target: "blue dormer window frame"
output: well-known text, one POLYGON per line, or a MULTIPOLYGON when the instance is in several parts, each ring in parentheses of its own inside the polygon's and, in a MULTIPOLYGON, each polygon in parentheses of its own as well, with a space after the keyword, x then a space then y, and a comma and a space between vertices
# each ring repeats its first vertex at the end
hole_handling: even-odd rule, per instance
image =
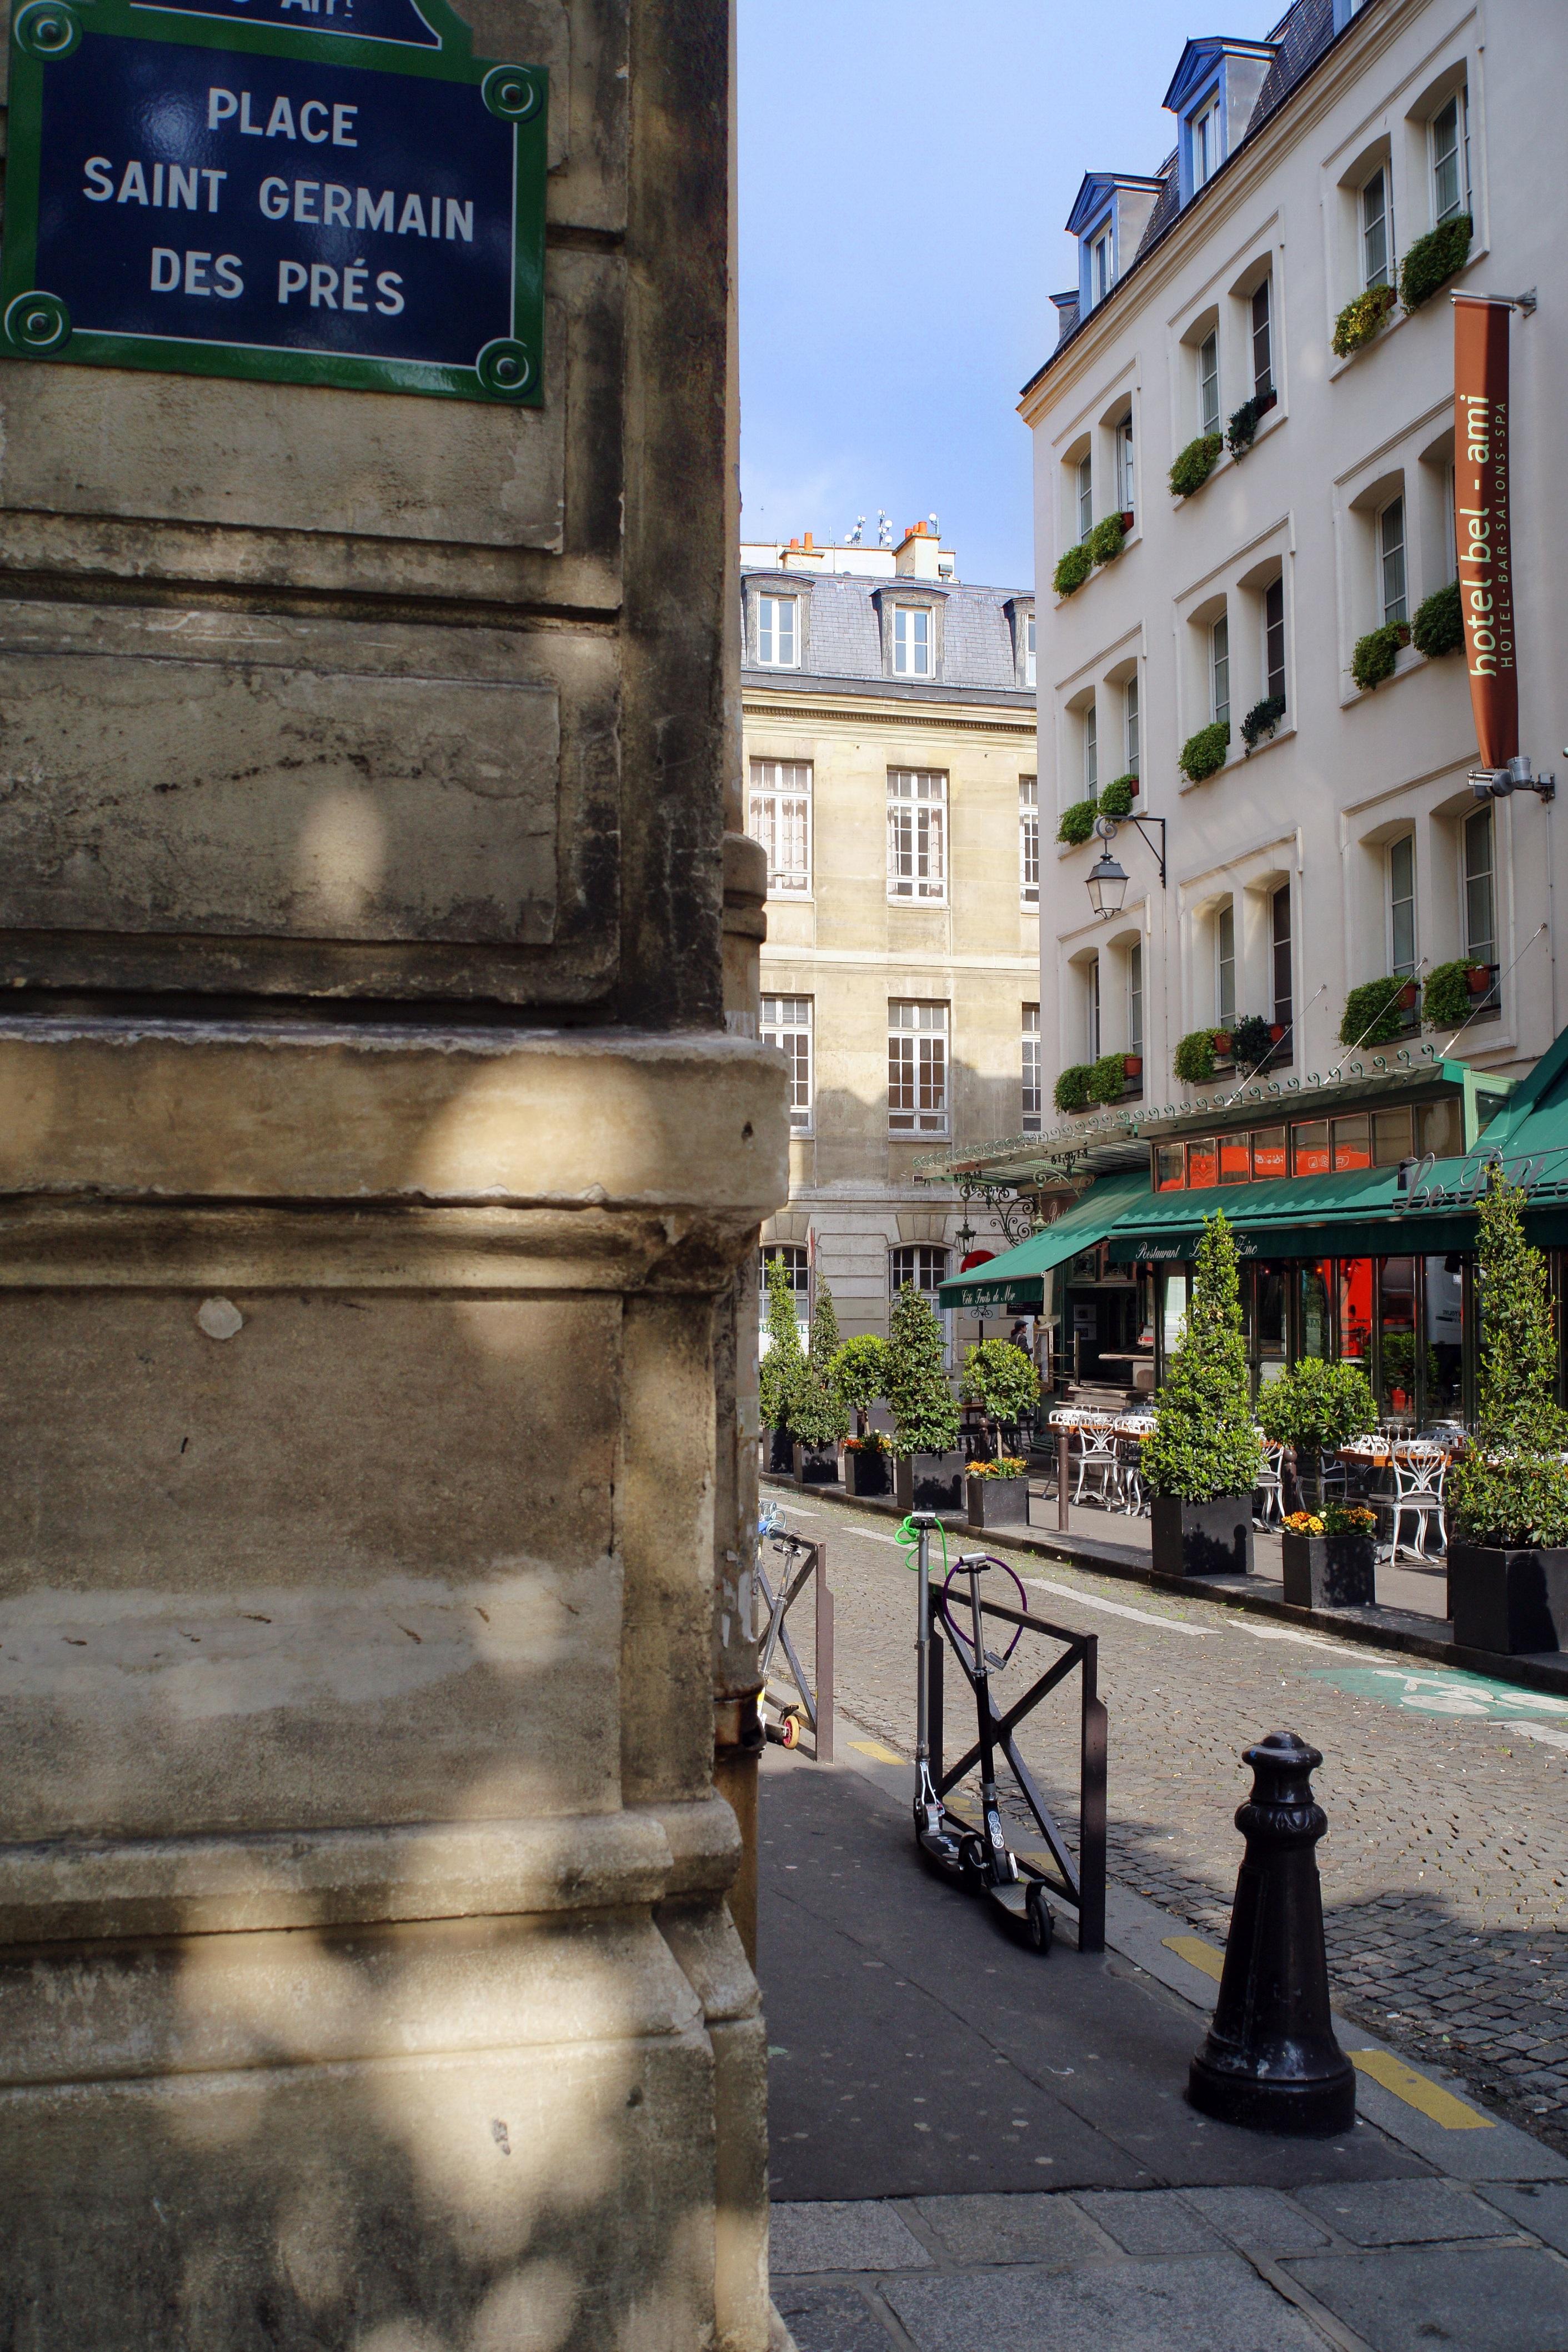
POLYGON ((1178 202, 1185 207, 1198 191, 1194 157, 1194 126, 1213 107, 1216 119, 1217 152, 1210 158, 1208 179, 1228 161, 1233 130, 1239 138, 1277 48, 1274 43, 1206 37, 1188 41, 1163 103, 1177 119, 1178 202))
POLYGON ((1085 314, 1099 304, 1114 287, 1117 278, 1115 247, 1114 205, 1113 201, 1081 235, 1080 302, 1081 313, 1085 314), (1104 240, 1106 268, 1104 284, 1096 283, 1095 247, 1104 240))
POLYGON ((1214 176, 1226 155, 1225 130, 1226 113, 1225 76, 1223 67, 1197 100, 1185 111, 1182 121, 1182 144, 1181 173, 1185 203, 1214 176), (1216 151, 1210 156, 1201 183, 1197 177, 1197 136, 1198 124, 1207 117, 1211 117, 1216 151))

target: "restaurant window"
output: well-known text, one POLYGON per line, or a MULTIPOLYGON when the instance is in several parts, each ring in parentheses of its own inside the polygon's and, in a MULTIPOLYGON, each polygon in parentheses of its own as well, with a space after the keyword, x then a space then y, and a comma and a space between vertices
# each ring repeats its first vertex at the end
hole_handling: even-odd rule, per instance
POLYGON ((1187 1182, 1189 1189, 1205 1189, 1216 1186, 1218 1181, 1218 1147, 1217 1138, 1207 1138, 1189 1142, 1186 1147, 1187 1160, 1187 1182))
POLYGON ((1287 881, 1271 893, 1270 914, 1273 1022, 1286 1031, 1287 1036, 1281 1045, 1288 1045, 1293 1016, 1291 886, 1287 881))
POLYGON ((1456 1254, 1424 1257, 1421 1263, 1424 1317, 1423 1369, 1426 1385, 1422 1406, 1422 1423, 1463 1419, 1463 1276, 1461 1257, 1456 1254))
POLYGON ((1254 1131, 1252 1138, 1253 1181, 1282 1180, 1287 1174, 1286 1130, 1282 1126, 1254 1131))
POLYGON ((1363 185, 1360 194, 1362 281, 1364 288, 1391 283, 1390 269, 1391 246, 1387 173, 1380 166, 1363 185))
POLYGON ((948 1253, 944 1246, 926 1244, 912 1244, 894 1248, 890 1252, 889 1267, 890 1294, 894 1299, 905 1286, 910 1286, 934 1302, 938 1286, 946 1279, 948 1253))
POLYGON ((1255 1304, 1253 1328, 1260 1383, 1280 1377, 1284 1369, 1287 1352, 1287 1307, 1290 1270, 1282 1262, 1260 1261, 1253 1269, 1255 1304))
POLYGON ((1418 1409, 1417 1398, 1416 1258, 1390 1257, 1380 1261, 1378 1288, 1377 1400, 1384 1415, 1415 1424, 1418 1409))
POLYGON ((944 1003, 894 1000, 889 1003, 888 1069, 889 1129, 895 1133, 946 1134, 947 1127, 947 1045, 948 1006, 944 1003))
POLYGON ((1185 1271, 1169 1270, 1163 1275, 1162 1328, 1163 1350, 1166 1362, 1182 1339, 1187 1307, 1188 1276, 1185 1271))
POLYGON ((1357 1363, 1369 1373, 1373 1321, 1374 1262, 1370 1257, 1336 1260, 1338 1323, 1338 1350, 1341 1360, 1357 1363))
POLYGON ((1415 865, 1415 835, 1406 834, 1390 844, 1387 852, 1387 871, 1390 973, 1400 978, 1415 974, 1416 967, 1415 865))
POLYGON ((1021 1132, 1040 1133, 1041 1126, 1040 1037, 1040 1007, 1037 1004, 1027 1004, 1022 1007, 1021 1066, 1021 1132))
POLYGON ((1133 1055, 1142 1056, 1144 1036, 1143 1003, 1143 951, 1141 942, 1134 944, 1127 955, 1127 1050, 1133 1055))
POLYGON ((750 763, 749 828, 752 836, 764 845, 768 863, 768 887, 770 897, 810 896, 811 886, 810 831, 812 764, 755 759, 750 763))
POLYGON ((1220 413, 1217 333, 1211 331, 1199 347, 1197 362, 1199 433, 1209 435, 1218 432, 1220 413))
POLYGON ((1297 1266, 1298 1300, 1297 1316, 1301 1355, 1327 1360, 1333 1356, 1333 1261, 1311 1261, 1297 1266))
POLYGON ((946 775, 940 772, 892 770, 888 774, 888 890, 890 898, 941 902, 946 897, 946 775))
POLYGON ((1138 677, 1135 672, 1126 682, 1124 690, 1124 753, 1125 772, 1134 777, 1140 774, 1141 741, 1140 692, 1138 677))
POLYGON ((1273 390, 1271 340, 1271 282, 1267 276, 1252 294, 1250 305, 1251 320, 1251 345, 1255 398, 1262 398, 1273 390))
POLYGON ((1161 1192, 1186 1188, 1186 1165, 1184 1146, 1178 1144, 1155 1146, 1154 1168, 1155 1189, 1161 1192))
POLYGON ((1459 1156, 1464 1148, 1462 1104, 1458 1097, 1450 1095, 1436 1102, 1418 1107, 1415 1113, 1416 1153, 1440 1159, 1459 1156))
POLYGON ((1265 696, 1283 703, 1286 697, 1284 604, 1283 582, 1281 576, 1268 584, 1263 596, 1264 674, 1265 696))
POLYGON ((1225 1135, 1218 1139, 1219 1171, 1218 1180, 1221 1185, 1246 1183, 1251 1181, 1250 1135, 1244 1132, 1225 1135))
POLYGON ((792 595, 761 595, 758 597, 757 627, 758 661, 760 666, 794 667, 800 663, 799 599, 792 595))
POLYGON ((1336 1173, 1367 1169, 1371 1164, 1371 1139, 1369 1116, 1364 1112, 1337 1118, 1333 1122, 1333 1166, 1336 1173))
POLYGON ((1466 954, 1473 965, 1490 965, 1496 962, 1496 917, 1494 878, 1494 835, 1492 809, 1490 804, 1466 817, 1463 829, 1463 910, 1466 954))
POLYGON ((1411 1156, 1412 1116, 1408 1108, 1375 1111, 1372 1115, 1372 1161, 1377 1167, 1397 1166, 1401 1160, 1411 1156))
POLYGON ((1298 1123, 1291 1129, 1291 1173, 1298 1176, 1326 1174, 1330 1170, 1329 1126, 1326 1120, 1298 1123))
POLYGON ((1385 625, 1406 623, 1407 616, 1405 503, 1402 496, 1391 499, 1378 514, 1379 595, 1380 619, 1385 625))
POLYGON ((1209 634, 1210 719, 1217 723, 1229 725, 1229 656, 1228 616, 1223 614, 1212 625, 1209 634))
POLYGON ((1218 1022, 1223 1029, 1233 1025, 1236 1015, 1236 957, 1234 901, 1228 901, 1218 910, 1215 919, 1216 990, 1215 1001, 1218 1022))
POLYGON ((1025 905, 1038 906, 1040 894, 1040 837, 1037 777, 1028 776, 1019 779, 1019 798, 1020 902, 1025 905))
POLYGON ((812 999, 808 996, 765 995, 760 999, 759 1040, 784 1052, 789 1068, 789 1123, 793 1132, 807 1133, 811 1130, 813 1100, 812 999))

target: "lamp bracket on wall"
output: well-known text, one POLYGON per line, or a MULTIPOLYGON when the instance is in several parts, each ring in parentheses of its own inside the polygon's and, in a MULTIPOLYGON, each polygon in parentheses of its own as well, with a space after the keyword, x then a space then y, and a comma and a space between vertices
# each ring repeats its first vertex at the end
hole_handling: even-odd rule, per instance
POLYGON ((1085 880, 1094 912, 1104 919, 1122 911, 1128 880, 1127 872, 1111 854, 1111 846, 1123 823, 1134 825, 1156 859, 1161 887, 1167 887, 1166 842, 1166 820, 1131 814, 1119 819, 1098 815, 1094 822, 1094 835, 1102 845, 1100 856, 1085 880), (1160 841, 1156 846, 1147 828, 1157 824, 1160 841))

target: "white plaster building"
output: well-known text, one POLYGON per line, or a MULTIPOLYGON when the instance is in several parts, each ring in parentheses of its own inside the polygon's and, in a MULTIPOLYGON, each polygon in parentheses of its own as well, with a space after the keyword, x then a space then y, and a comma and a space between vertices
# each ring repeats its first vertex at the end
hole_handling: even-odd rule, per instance
MULTIPOLYGON (((1057 297, 1061 338, 1020 403, 1034 436, 1040 613, 1042 1078, 1048 1112, 1060 1071, 1122 1049, 1143 1055, 1145 1111, 1212 1092, 1177 1084, 1172 1056, 1183 1034, 1257 1015, 1284 1030, 1270 1076, 1306 1080, 1336 1066, 1347 991, 1360 982, 1469 959, 1495 967, 1493 989, 1452 1049, 1473 1065, 1516 1076, 1545 1050, 1563 1021, 1551 926, 1557 810, 1527 794, 1479 806, 1466 778, 1478 758, 1462 655, 1428 659, 1409 646, 1374 692, 1353 683, 1353 649, 1379 625, 1406 622, 1455 574, 1452 503, 1453 289, 1539 295, 1512 322, 1512 504, 1522 748, 1544 772, 1568 741, 1568 671, 1560 648, 1568 478, 1560 461, 1568 299, 1560 206, 1542 195, 1568 76, 1568 11, 1557 1, 1298 0, 1267 41, 1189 41, 1168 90, 1176 147, 1155 170, 1088 174, 1069 222, 1082 257, 1077 289, 1057 297), (1166 822, 1166 887, 1152 847, 1124 825, 1113 852, 1131 877, 1121 915, 1097 919, 1084 885, 1097 848, 1052 845, 1060 814, 1131 768, 1140 779, 1136 810, 1166 822), (1338 314, 1368 286, 1395 285, 1416 239, 1469 212, 1474 232, 1460 271, 1346 358, 1332 348, 1338 314), (1258 397, 1256 438, 1184 498, 1167 485, 1177 455, 1258 397), (1051 593, 1054 568, 1095 523, 1126 514, 1125 547, 1065 597, 1051 593), (1230 728, 1225 763, 1196 783, 1177 765, 1183 745, 1216 719, 1230 728), (1249 751, 1241 722, 1271 696, 1284 708, 1249 751)), ((1128 124, 1129 163, 1155 134, 1128 124)))

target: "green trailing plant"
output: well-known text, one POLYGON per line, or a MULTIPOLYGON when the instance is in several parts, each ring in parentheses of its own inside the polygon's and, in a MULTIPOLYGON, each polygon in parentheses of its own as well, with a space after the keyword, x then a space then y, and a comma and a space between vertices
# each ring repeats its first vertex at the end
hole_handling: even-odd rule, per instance
POLYGON ((1000 1429, 1003 1424, 1013 1425, 1038 1402, 1040 1391, 1039 1377, 1028 1353, 1012 1342, 998 1339, 977 1343, 967 1350, 963 1371, 962 1401, 978 1403, 984 1412, 988 1440, 994 1454, 1000 1453, 1000 1429))
POLYGON ((1452 1529, 1470 1543, 1501 1548, 1568 1546, 1568 1467, 1558 1458, 1568 1440, 1568 1418, 1556 1404, 1557 1339, 1546 1260, 1526 1239, 1522 1221, 1526 1191, 1507 1181, 1494 1165, 1479 1211, 1476 1256, 1481 1339, 1476 1443, 1448 1471, 1446 1503, 1452 1529))
POLYGON ((1400 648, 1410 642, 1411 631, 1408 623, 1388 622, 1361 636, 1354 646, 1351 667, 1354 682, 1361 691, 1370 691, 1393 675, 1400 648))
POLYGON ((1108 1107, 1120 1102, 1125 1091, 1125 1057, 1122 1051, 1100 1056, 1090 1067, 1089 1099, 1094 1106, 1108 1107))
POLYGON ((1173 1061, 1175 1075, 1185 1083, 1192 1085, 1207 1084, 1215 1077, 1214 1032, 1211 1027, 1186 1034, 1177 1042, 1173 1061))
POLYGON ((795 1294, 791 1288, 788 1267, 782 1255, 776 1253, 768 1264, 766 1327, 769 1343, 759 1366, 759 1401, 762 1423, 773 1430, 788 1429, 793 1395, 806 1366, 800 1346, 795 1294))
POLYGON ((886 1395, 886 1342, 875 1334, 862 1334, 843 1342, 831 1359, 830 1373, 842 1405, 854 1416, 856 1435, 862 1440, 868 1435, 868 1415, 873 1405, 886 1395))
POLYGON ((1054 592, 1063 599, 1075 593, 1090 576, 1094 562, 1086 541, 1082 541, 1066 550, 1057 562, 1052 577, 1054 592))
POLYGON ((1233 1058, 1239 1071, 1246 1072, 1260 1066, 1272 1055, 1273 1047, 1270 1024, 1260 1014, 1249 1014, 1233 1024, 1231 1031, 1233 1058))
POLYGON ((956 1448, 958 1412, 944 1365, 942 1331, 936 1316, 925 1296, 907 1283, 901 1290, 893 1307, 887 1348, 887 1396, 894 1419, 894 1452, 900 1455, 947 1453, 956 1448))
POLYGON ((1060 844, 1071 846, 1080 845, 1092 838, 1098 803, 1094 798, 1088 798, 1070 805, 1062 811, 1059 822, 1057 839, 1060 844))
POLYGON ((1370 287, 1354 298, 1339 313, 1332 336, 1332 348, 1336 356, 1347 358, 1372 340, 1396 305, 1396 296, 1393 284, 1370 287))
POLYGON ((1250 396, 1229 416, 1226 432, 1226 442, 1233 457, 1239 460, 1251 446, 1262 416, 1275 405, 1275 394, 1270 392, 1263 394, 1250 396))
POLYGON ((1228 721, 1216 720, 1198 730, 1186 740, 1178 757, 1178 766, 1190 782, 1198 783, 1216 772, 1225 764, 1230 739, 1228 721))
POLYGON ((1082 1111, 1089 1108, 1092 1099, 1090 1089, 1094 1065, 1078 1065, 1066 1066, 1058 1076, 1053 1091, 1054 1106, 1060 1111, 1070 1113, 1082 1111))
POLYGON ((1473 235, 1472 216, 1461 214, 1416 239, 1406 254, 1399 273, 1399 299, 1407 313, 1426 303, 1466 262, 1473 235))
POLYGON ((1104 518, 1092 528, 1085 543, 1094 563, 1100 566, 1113 561, 1123 553, 1125 533, 1121 513, 1117 512, 1104 518))
POLYGON ((1339 1044, 1348 1048, 1363 1047, 1369 1050, 1399 1037, 1406 1024, 1398 1003, 1399 997, 1410 984, 1408 977, 1388 976, 1361 984, 1348 992, 1339 1032, 1339 1044))
POLYGON ((1456 1029, 1468 1020, 1476 1002, 1469 991, 1468 974, 1472 966, 1467 957, 1435 966, 1427 976, 1422 999, 1422 1017, 1425 1024, 1435 1029, 1456 1029))
POLYGON ((1139 779, 1130 772, 1107 783, 1101 794, 1098 804, 1100 814, 1119 822, 1130 815, 1139 789, 1139 779))
POLYGON ((1354 1363, 1305 1357, 1260 1391, 1256 1419, 1270 1443, 1284 1445, 1294 1452, 1298 1481, 1310 1508, 1319 1508, 1322 1492, 1321 1460, 1322 1453, 1376 1428, 1376 1402, 1364 1373, 1354 1363))
POLYGON ((1168 480, 1173 495, 1185 498, 1194 495, 1208 478, 1224 446, 1221 435, 1216 432, 1200 436, 1188 443, 1178 454, 1169 470, 1168 480))
POLYGON ((1285 698, 1281 695, 1265 697, 1253 705, 1241 721, 1240 733, 1249 751, 1266 736, 1271 738, 1287 708, 1285 698))
POLYGON ((1156 1404, 1155 1430, 1140 1449, 1139 1473, 1154 1493, 1198 1503, 1252 1492, 1261 1459, 1253 1424, 1234 1240, 1227 1219, 1218 1212, 1206 1220, 1196 1260, 1190 1305, 1156 1404))
POLYGON ((1416 650, 1428 658, 1437 658, 1460 649, 1465 640, 1459 584, 1457 579, 1434 592, 1417 606, 1411 624, 1411 639, 1416 650))

